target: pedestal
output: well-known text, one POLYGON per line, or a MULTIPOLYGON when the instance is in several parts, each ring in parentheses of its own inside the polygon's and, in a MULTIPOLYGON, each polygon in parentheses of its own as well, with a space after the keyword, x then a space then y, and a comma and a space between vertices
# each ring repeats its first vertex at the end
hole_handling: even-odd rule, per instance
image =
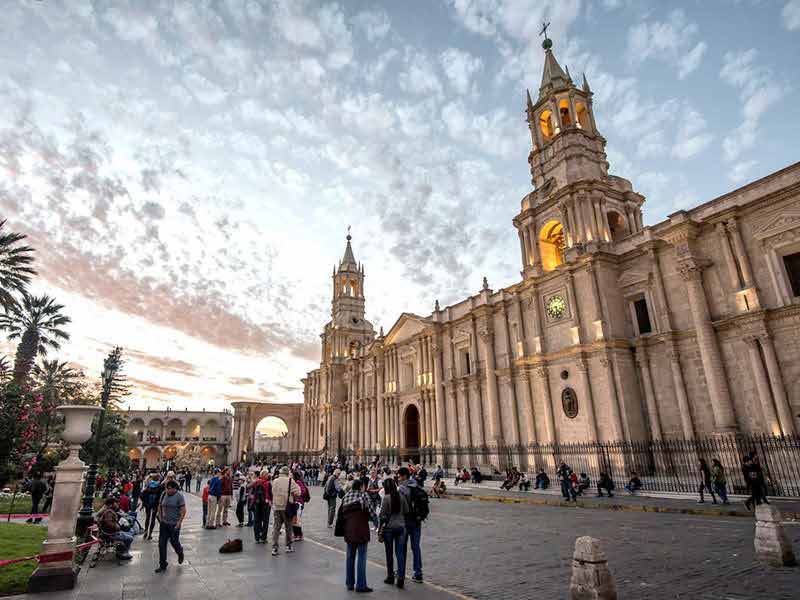
POLYGON ((74 565, 74 555, 76 543, 75 531, 76 515, 80 506, 81 492, 86 466, 78 457, 79 446, 71 446, 69 457, 55 468, 56 476, 51 513, 48 520, 48 531, 47 538, 42 544, 41 554, 62 554, 62 559, 50 562, 41 562, 31 576, 28 586, 28 593, 69 589, 74 587, 78 570, 74 565))

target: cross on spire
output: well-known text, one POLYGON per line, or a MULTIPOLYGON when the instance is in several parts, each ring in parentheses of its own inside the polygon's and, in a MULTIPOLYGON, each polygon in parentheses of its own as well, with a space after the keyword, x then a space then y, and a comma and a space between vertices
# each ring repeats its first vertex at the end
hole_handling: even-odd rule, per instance
POLYGON ((349 242, 351 239, 351 227, 352 226, 348 225, 347 230, 347 234, 346 238, 349 242))
POLYGON ((542 24, 542 28, 539 34, 544 36, 544 40, 542 46, 545 50, 549 50, 552 46, 552 42, 547 35, 547 29, 550 25, 550 22, 544 22, 544 20, 542 24))

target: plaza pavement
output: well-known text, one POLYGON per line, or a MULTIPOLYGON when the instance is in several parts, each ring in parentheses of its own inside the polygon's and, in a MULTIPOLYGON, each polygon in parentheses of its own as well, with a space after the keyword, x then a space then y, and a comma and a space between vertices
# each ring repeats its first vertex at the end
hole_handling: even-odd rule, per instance
MULTIPOLYGON (((384 548, 373 539, 369 546, 369 584, 381 598, 540 599, 567 599, 574 538, 589 534, 601 540, 622 599, 796 600, 800 569, 762 567, 754 559, 752 518, 635 511, 577 510, 572 507, 490 501, 482 502, 431 499, 431 516, 422 529, 425 585, 407 584, 405 591, 383 585, 384 548)), ((319 486, 311 486, 312 499, 302 516, 306 541, 296 545, 296 554, 269 557, 270 545, 254 546, 251 528, 228 528, 211 532, 200 529, 200 504, 197 496, 186 494, 190 512, 182 536, 186 550, 186 562, 179 567, 170 548, 170 566, 165 576, 152 573, 158 560, 156 542, 135 541, 133 562, 119 566, 113 561, 102 562, 94 569, 83 569, 76 591, 23 597, 44 600, 156 599, 161 600, 243 600, 247 598, 330 599, 354 597, 343 588, 343 539, 334 537, 325 522, 326 507, 319 486), (245 547, 243 554, 220 555, 217 548, 229 537, 242 537, 245 547)), ((786 532, 800 555, 800 524, 786 524, 786 532)), ((660 502, 665 499, 638 499, 627 502, 660 502)), ((485 493, 497 495, 497 489, 488 488, 485 493)), ((693 500, 674 500, 688 505, 693 500)))
MULTIPOLYGON (((251 528, 231 527, 210 531, 201 528, 202 505, 198 497, 184 492, 188 510, 181 537, 186 559, 183 565, 178 565, 174 551, 169 547, 169 566, 165 574, 155 574, 154 569, 158 566, 157 529, 152 542, 144 541, 138 535, 132 547, 133 560, 119 565, 111 558, 100 561, 95 568, 82 567, 75 590, 37 595, 14 595, 15 600, 245 600, 256 599, 297 600, 337 600, 362 596, 346 590, 344 584, 344 556, 337 543, 332 545, 326 536, 318 542, 311 539, 295 544, 295 554, 285 554, 282 540, 279 557, 271 557, 271 545, 255 545, 251 528), (242 553, 220 554, 218 549, 228 538, 240 537, 245 545, 242 553)), ((404 591, 384 584, 385 568, 372 563, 368 567, 368 584, 376 591, 371 595, 392 600, 401 599, 452 600, 455 596, 433 586, 413 584, 408 580, 404 591)), ((374 558, 378 544, 373 542, 369 558, 374 558)), ((232 510, 229 519, 235 524, 235 515, 232 510)))

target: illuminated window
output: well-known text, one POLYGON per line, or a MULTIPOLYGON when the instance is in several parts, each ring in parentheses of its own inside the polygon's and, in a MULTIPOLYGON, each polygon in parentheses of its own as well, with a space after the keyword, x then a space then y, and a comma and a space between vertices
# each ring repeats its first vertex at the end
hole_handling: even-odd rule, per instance
POLYGON ((578 102, 575 107, 577 123, 578 127, 585 130, 590 130, 590 125, 589 116, 586 107, 584 103, 578 102))
POLYGON ((562 126, 566 128, 567 127, 571 126, 572 121, 569 109, 569 101, 566 99, 562 99, 559 103, 559 110, 562 126))
POLYGON ((539 240, 543 271, 551 271, 556 267, 563 263, 563 255, 565 244, 563 226, 559 221, 553 220, 545 224, 540 233, 540 240, 539 240))
POLYGON ((620 213, 612 210, 607 213, 607 220, 611 237, 611 241, 617 241, 622 239, 628 235, 629 231, 625 220, 620 213))
POLYGON ((554 126, 552 116, 552 112, 548 110, 544 110, 540 115, 540 128, 543 135, 545 139, 550 139, 554 134, 554 126))

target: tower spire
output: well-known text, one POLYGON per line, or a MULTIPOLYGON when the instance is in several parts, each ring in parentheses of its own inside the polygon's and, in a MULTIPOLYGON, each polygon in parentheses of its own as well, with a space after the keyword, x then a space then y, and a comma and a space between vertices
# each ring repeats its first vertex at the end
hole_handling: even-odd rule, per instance
POLYGON ((358 270, 358 265, 354 257, 351 244, 352 237, 350 232, 351 228, 348 224, 346 239, 346 246, 344 254, 339 266, 339 270, 351 270, 357 272, 358 270))
POLYGON ((569 86, 571 82, 570 77, 562 69, 552 52, 553 41, 547 37, 546 29, 551 23, 544 23, 540 34, 545 36, 542 46, 545 51, 545 58, 542 78, 539 93, 539 97, 541 98, 551 91, 560 88, 569 86))
POLYGON ((587 94, 591 93, 591 91, 586 77, 585 72, 581 74, 583 79, 582 84, 582 90, 587 94))

